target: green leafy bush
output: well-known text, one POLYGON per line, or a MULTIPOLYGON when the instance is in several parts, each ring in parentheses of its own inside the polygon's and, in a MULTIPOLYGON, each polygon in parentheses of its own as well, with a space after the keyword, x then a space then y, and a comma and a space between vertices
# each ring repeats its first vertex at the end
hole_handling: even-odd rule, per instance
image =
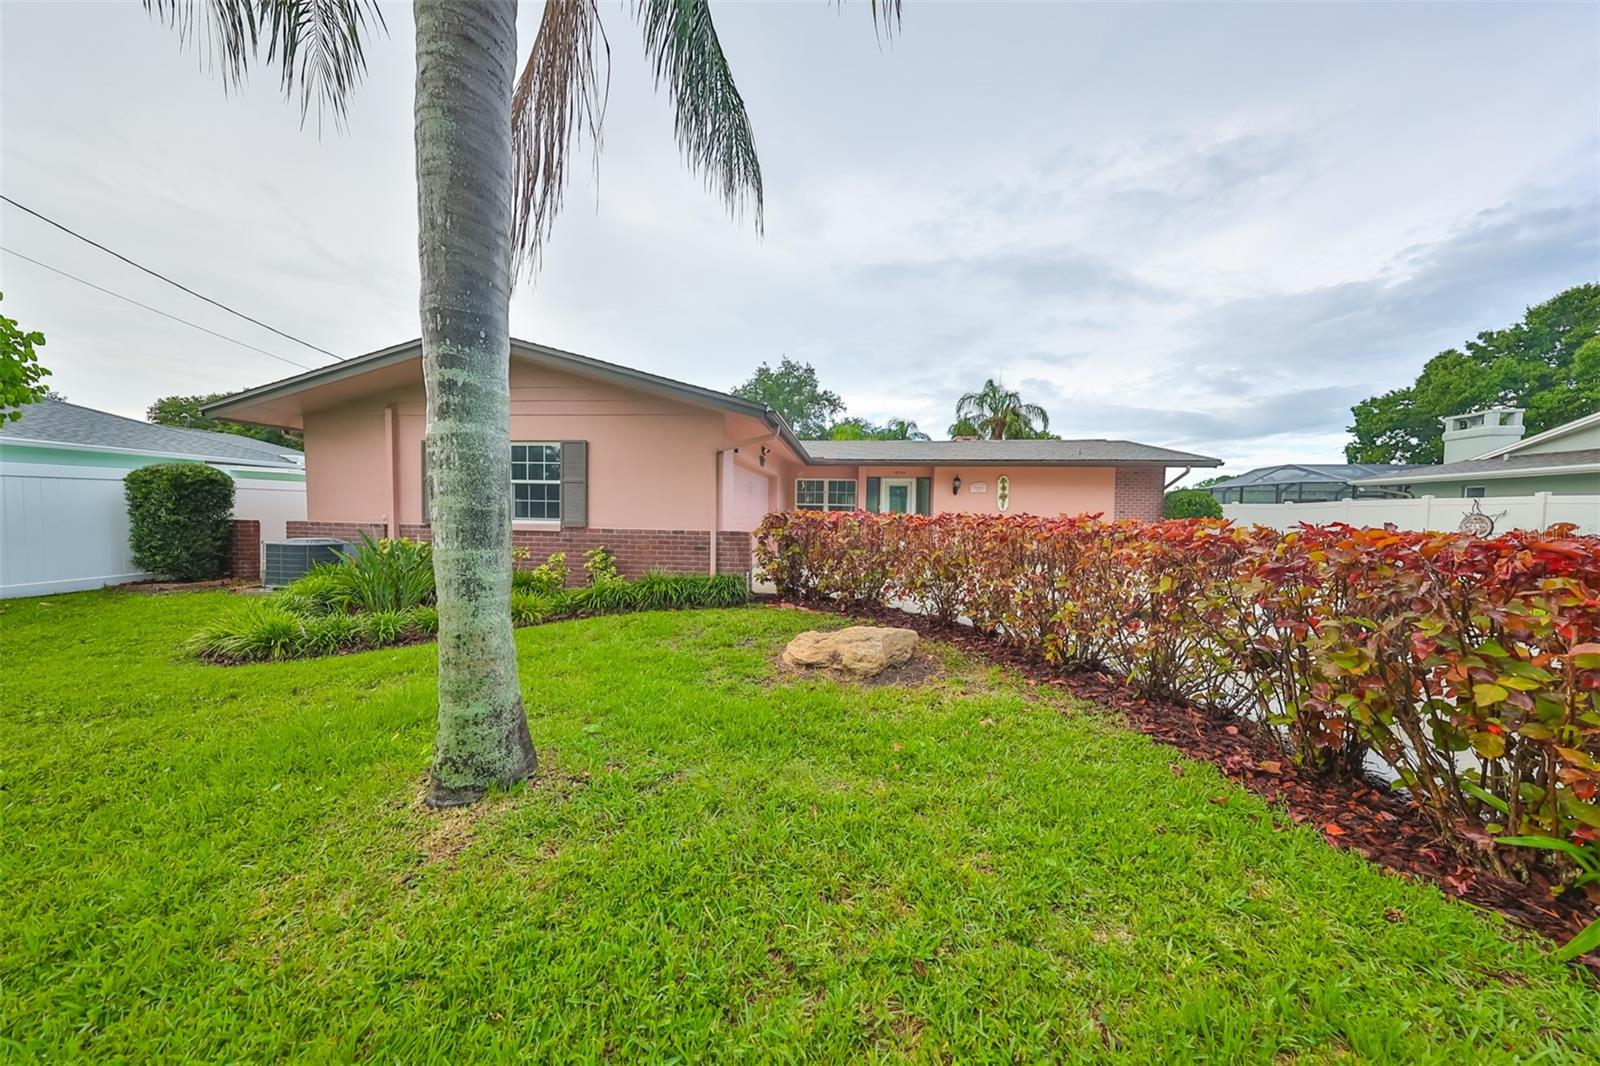
POLYGON ((1212 494, 1202 489, 1190 488, 1170 492, 1165 495, 1163 505, 1163 517, 1167 519, 1210 518, 1223 518, 1223 510, 1221 505, 1212 494))
POLYGON ((591 585, 599 585, 604 583, 620 581, 621 577, 613 554, 605 546, 598 546, 585 552, 585 562, 584 567, 591 585))
POLYGON ((565 587, 569 573, 565 553, 557 552, 550 555, 545 563, 530 570, 514 570, 513 575, 513 588, 517 590, 547 595, 558 593, 565 587))
POLYGON ((226 473, 200 463, 167 463, 149 465, 130 472, 123 478, 130 526, 130 541, 134 563, 142 570, 180 580, 208 580, 223 575, 231 530, 235 483, 226 473))

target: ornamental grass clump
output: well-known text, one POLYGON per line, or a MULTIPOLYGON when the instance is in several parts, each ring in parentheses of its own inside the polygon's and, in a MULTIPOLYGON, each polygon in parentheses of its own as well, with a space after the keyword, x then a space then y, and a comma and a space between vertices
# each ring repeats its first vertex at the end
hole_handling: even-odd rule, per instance
MULTIPOLYGON (((350 561, 322 565, 279 592, 255 600, 194 634, 183 646, 191 653, 220 664, 304 658, 384 647, 430 639, 438 634, 438 613, 418 574, 418 561, 429 557, 425 543, 368 540, 350 561), (375 611, 365 604, 391 604, 375 611)), ((637 611, 736 606, 749 600, 748 579, 743 575, 649 574, 634 583, 613 575, 581 588, 567 589, 565 559, 558 553, 544 566, 523 572, 535 577, 515 583, 509 603, 513 624, 520 627, 583 616, 637 611)))

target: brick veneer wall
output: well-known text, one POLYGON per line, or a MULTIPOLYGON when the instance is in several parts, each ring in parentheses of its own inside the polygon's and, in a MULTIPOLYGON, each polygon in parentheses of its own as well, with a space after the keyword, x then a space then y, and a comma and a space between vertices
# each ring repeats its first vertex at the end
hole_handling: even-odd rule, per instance
MULTIPOLYGON (((574 580, 583 580, 583 553, 600 545, 612 551, 622 576, 635 579, 651 569, 683 573, 707 573, 710 563, 709 530, 587 529, 514 529, 513 544, 527 549, 529 557, 518 565, 528 569, 543 563, 554 552, 564 552, 574 580)), ((383 535, 384 528, 380 523, 288 522, 287 536, 340 537, 358 544, 363 530, 376 537, 383 535)), ((718 571, 722 573, 747 573, 752 565, 751 537, 748 533, 724 531, 718 534, 718 571)), ((416 540, 431 540, 431 529, 428 525, 402 524, 399 535, 416 540)))
POLYGON ((338 538, 358 545, 361 541, 361 533, 365 532, 376 539, 386 535, 387 525, 380 523, 302 521, 291 520, 286 523, 286 537, 293 538, 307 537, 328 538, 338 538))
POLYGON ((1165 476, 1165 469, 1161 467, 1118 466, 1116 470, 1114 508, 1114 519, 1135 519, 1143 521, 1159 521, 1162 517, 1165 476))
POLYGON ((225 561, 226 575, 232 578, 259 581, 261 576, 261 539, 260 522, 256 520, 242 520, 234 519, 232 524, 228 549, 225 561))

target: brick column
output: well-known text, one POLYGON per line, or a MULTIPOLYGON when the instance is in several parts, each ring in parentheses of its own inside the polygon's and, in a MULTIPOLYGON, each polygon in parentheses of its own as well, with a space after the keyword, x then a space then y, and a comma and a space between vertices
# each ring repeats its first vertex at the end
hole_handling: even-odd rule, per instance
POLYGON ((260 522, 256 520, 241 520, 235 519, 232 524, 229 546, 225 562, 227 576, 237 579, 259 581, 261 577, 261 539, 260 522))
POLYGON ((1117 466, 1115 480, 1114 519, 1133 519, 1149 522, 1160 521, 1162 517, 1165 476, 1165 468, 1160 466, 1117 466))

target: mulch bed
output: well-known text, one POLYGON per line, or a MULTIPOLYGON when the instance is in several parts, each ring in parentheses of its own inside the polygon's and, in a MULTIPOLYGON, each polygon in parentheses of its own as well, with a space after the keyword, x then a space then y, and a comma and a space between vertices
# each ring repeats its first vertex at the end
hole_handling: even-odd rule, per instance
POLYGON ((225 589, 237 589, 256 584, 246 579, 232 578, 223 578, 188 582, 151 579, 126 583, 118 587, 130 592, 146 594, 158 594, 225 589))
MULTIPOLYGON (((1597 907, 1574 890, 1552 899, 1549 879, 1538 873, 1526 884, 1504 877, 1463 860, 1421 808, 1381 784, 1310 772, 1290 761, 1277 737, 1251 722, 1178 703, 1143 698, 1119 678, 1096 672, 1062 670, 965 626, 946 626, 927 616, 886 607, 850 613, 881 623, 913 629, 925 637, 950 644, 1017 670, 1030 684, 1048 686, 1118 710, 1135 729, 1194 758, 1209 761, 1231 779, 1285 809, 1293 821, 1318 827, 1331 845, 1350 850, 1393 872, 1433 882, 1448 894, 1501 913, 1520 924, 1564 943, 1597 915, 1597 907)), ((832 604, 767 598, 770 604, 841 614, 832 604)), ((1590 953, 1577 961, 1600 977, 1600 953, 1590 953)), ((1397 913, 1385 917, 1398 922, 1405 917, 1397 913)))

